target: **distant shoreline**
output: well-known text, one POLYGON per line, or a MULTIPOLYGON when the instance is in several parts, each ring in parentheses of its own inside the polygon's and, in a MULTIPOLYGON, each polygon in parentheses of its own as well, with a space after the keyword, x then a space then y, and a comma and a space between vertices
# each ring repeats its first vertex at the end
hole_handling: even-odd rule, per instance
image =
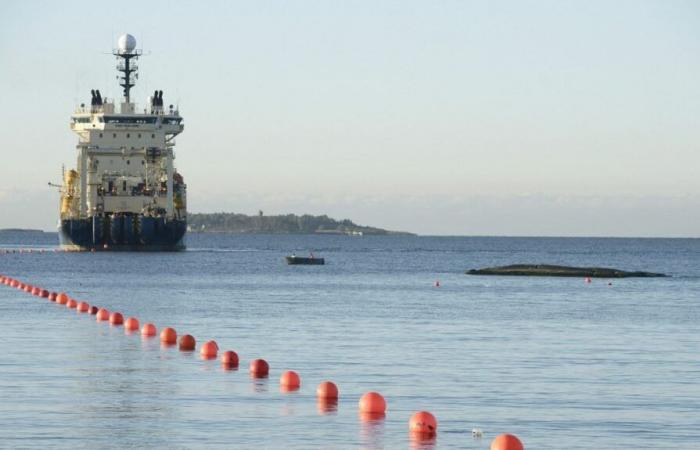
POLYGON ((45 233, 45 231, 43 230, 37 229, 33 229, 13 228, 6 228, 4 229, 0 229, 0 233, 7 232, 12 232, 31 233, 45 233))
POLYGON ((373 235, 415 235, 411 233, 402 231, 393 231, 371 226, 359 225, 348 219, 337 220, 324 215, 317 216, 306 214, 265 215, 261 210, 257 215, 249 215, 238 213, 225 212, 213 213, 188 213, 188 232, 221 232, 239 234, 269 234, 292 235, 308 235, 323 234, 356 236, 373 235))

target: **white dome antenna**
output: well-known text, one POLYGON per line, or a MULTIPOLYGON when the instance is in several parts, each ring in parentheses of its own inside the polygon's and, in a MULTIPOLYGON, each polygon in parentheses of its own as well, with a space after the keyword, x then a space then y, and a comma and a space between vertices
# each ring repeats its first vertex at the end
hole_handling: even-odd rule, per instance
POLYGON ((130 34, 126 33, 118 37, 118 52, 121 54, 130 54, 135 50, 136 46, 136 41, 135 37, 130 34))

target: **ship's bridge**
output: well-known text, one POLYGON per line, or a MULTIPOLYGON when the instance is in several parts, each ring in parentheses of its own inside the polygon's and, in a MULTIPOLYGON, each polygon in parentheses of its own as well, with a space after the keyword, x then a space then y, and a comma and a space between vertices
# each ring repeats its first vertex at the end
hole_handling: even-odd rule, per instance
POLYGON ((178 134, 184 130, 183 118, 179 114, 178 110, 171 110, 167 113, 149 112, 128 114, 114 113, 112 108, 103 108, 96 110, 82 106, 81 105, 71 117, 71 129, 78 133, 90 130, 121 130, 126 129, 150 131, 151 130, 157 130, 169 135, 174 135, 178 134))
POLYGON ((125 104, 122 104, 122 109, 127 109, 128 113, 114 113, 114 104, 107 102, 89 107, 81 105, 71 117, 70 129, 80 136, 81 143, 93 145, 97 149, 125 148, 130 149, 149 147, 164 147, 174 145, 174 137, 184 130, 183 119, 178 110, 171 107, 166 111, 157 107, 150 110, 145 110, 141 113, 134 112, 133 104, 128 104, 128 108, 124 108, 125 104))

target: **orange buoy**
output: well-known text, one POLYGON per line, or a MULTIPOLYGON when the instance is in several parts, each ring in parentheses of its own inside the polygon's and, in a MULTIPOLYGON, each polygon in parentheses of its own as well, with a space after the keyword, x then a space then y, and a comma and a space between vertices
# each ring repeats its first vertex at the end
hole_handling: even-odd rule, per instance
POLYGON ((54 302, 56 301, 58 294, 54 292, 51 292, 48 297, 48 300, 54 302))
POLYGON ((361 398, 359 402, 359 407, 360 411, 364 413, 379 414, 384 414, 386 410, 386 402, 383 396, 376 392, 366 392, 361 398))
POLYGON ((64 305, 66 304, 69 298, 67 294, 65 293, 59 293, 56 298, 56 302, 59 304, 64 305))
POLYGON ((434 415, 426 411, 421 411, 412 415, 409 421, 409 429, 411 433, 429 436, 436 434, 437 430, 437 421, 434 415))
POLYGON ((191 335, 187 334, 183 335, 179 338, 179 351, 194 351, 196 346, 196 339, 191 335))
POLYGON ((521 441, 515 436, 511 434, 503 434, 496 437, 491 443, 490 450, 524 450, 524 447, 521 441))
POLYGON ((138 331, 140 326, 138 319, 134 317, 130 317, 125 321, 124 325, 125 331, 133 332, 134 331, 138 331))
POLYGON ((107 309, 103 308, 101 308, 97 311, 96 316, 96 320, 99 321, 108 321, 110 318, 110 313, 107 309))
POLYGON ((98 308, 97 306, 90 306, 89 312, 91 315, 95 315, 97 314, 99 309, 98 308))
POLYGON ((25 285, 25 286, 23 290, 28 293, 31 293, 34 288, 32 287, 34 286, 29 285, 25 285))
POLYGON ((318 399, 337 399, 339 395, 338 387, 332 382, 328 381, 324 381, 318 385, 316 392, 318 399))
POLYGON ((434 283, 434 287, 440 287, 440 281, 438 280, 437 279, 434 283))
POLYGON ((87 303, 83 301, 82 301, 78 303, 76 308, 78 313, 85 313, 89 311, 90 307, 91 306, 87 303))
POLYGON ((123 325, 124 321, 123 315, 121 313, 117 312, 112 312, 109 317, 109 321, 111 325, 118 326, 123 325))
POLYGON ((299 376, 297 372, 289 370, 282 373, 280 380, 280 386, 286 390, 298 390, 300 387, 301 381, 299 376))
POLYGON ((239 363, 239 357, 235 351, 228 350, 223 352, 221 356, 221 364, 227 368, 231 368, 238 367, 239 363))
POLYGON ((78 302, 72 298, 67 301, 65 306, 68 308, 73 309, 75 309, 77 306, 78 302))
POLYGON ((48 290, 44 289, 43 288, 40 292, 40 297, 44 298, 48 298, 50 294, 48 290))
POLYGON ((18 288, 20 284, 21 283, 17 280, 15 280, 13 279, 10 285, 10 286, 14 288, 18 288))
POLYGON ((216 359, 218 350, 218 345, 215 340, 211 340, 203 344, 200 350, 200 356, 204 359, 216 359))
POLYGON ((162 344, 169 345, 175 345, 177 342, 177 335, 176 330, 170 327, 166 327, 161 331, 160 338, 162 344))
POLYGON ((591 283, 592 281, 591 277, 586 277, 585 280, 586 283, 591 283))
POLYGON ((154 324, 150 323, 146 323, 142 328, 141 331, 141 335, 145 337, 152 337, 156 335, 157 334, 157 330, 154 324))
POLYGON ((41 291, 42 290, 38 287, 32 287, 31 294, 37 296, 39 296, 41 291))
POLYGON ((249 369, 250 375, 254 378, 263 378, 268 376, 269 372, 269 364, 263 359, 256 359, 251 361, 249 369))

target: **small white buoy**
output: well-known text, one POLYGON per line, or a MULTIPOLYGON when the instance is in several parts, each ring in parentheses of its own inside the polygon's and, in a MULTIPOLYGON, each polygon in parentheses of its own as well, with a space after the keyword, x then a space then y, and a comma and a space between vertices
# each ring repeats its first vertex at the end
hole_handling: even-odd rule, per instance
POLYGON ((483 437, 483 432, 481 429, 477 428, 473 428, 472 431, 472 437, 476 439, 479 439, 483 437))

